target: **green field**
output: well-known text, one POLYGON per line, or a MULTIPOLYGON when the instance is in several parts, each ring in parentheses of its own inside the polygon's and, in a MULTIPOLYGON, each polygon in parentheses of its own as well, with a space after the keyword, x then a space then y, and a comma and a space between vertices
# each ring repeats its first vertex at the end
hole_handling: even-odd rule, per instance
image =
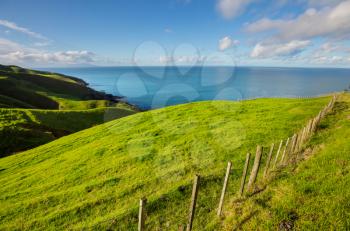
POLYGON ((76 78, 59 74, 26 69, 15 66, 6 66, 0 65, 0 157, 8 155, 44 144, 55 139, 107 121, 129 115, 139 111, 137 108, 117 99, 110 95, 90 89, 84 81, 76 78), (44 109, 42 110, 27 110, 29 109, 44 109))
MULTIPOLYGON (((329 101, 329 97, 309 99, 262 99, 238 102, 219 101, 192 103, 139 113, 81 131, 28 151, 0 159, 0 216, 1 220, 0 229, 11 230, 22 230, 93 229, 137 230, 137 214, 139 198, 146 196, 149 202, 146 208, 148 214, 147 223, 149 231, 161 226, 167 230, 176 230, 180 224, 186 223, 187 213, 191 191, 193 175, 197 173, 202 176, 194 226, 194 230, 217 230, 222 227, 234 227, 236 217, 227 211, 234 211, 235 203, 226 203, 224 210, 228 219, 220 221, 215 216, 227 160, 234 162, 227 197, 232 199, 237 191, 246 153, 254 152, 257 144, 267 146, 291 135, 300 128, 322 108, 329 101)), ((348 144, 345 144, 349 126, 348 112, 339 110, 339 114, 327 117, 327 121, 323 123, 322 132, 313 142, 321 145, 314 155, 300 166, 300 171, 284 174, 270 187, 280 189, 287 194, 279 199, 278 194, 271 195, 275 200, 271 207, 276 214, 274 218, 264 219, 270 212, 262 208, 261 218, 255 218, 246 223, 250 227, 257 227, 260 222, 266 227, 275 229, 289 210, 284 208, 293 207, 294 203, 298 203, 298 214, 301 218, 307 211, 324 205, 329 212, 334 212, 332 216, 320 215, 312 219, 322 218, 325 224, 341 220, 343 208, 348 208, 344 202, 339 208, 330 205, 332 198, 325 200, 320 195, 319 200, 313 201, 311 195, 318 195, 316 185, 320 185, 320 181, 326 183, 319 194, 326 195, 327 191, 337 187, 332 193, 337 199, 333 203, 342 202, 350 195, 339 191, 349 177, 340 172, 338 165, 348 167, 348 144), (313 171, 321 172, 304 191, 298 191, 305 186, 293 187, 301 178, 305 181, 313 171), (303 196, 310 191, 310 198, 299 200, 298 192, 303 196), (326 180, 329 171, 334 171, 334 179, 326 180), (338 176, 345 179, 338 185, 332 186, 335 181, 339 181, 338 176)), ((349 107, 349 95, 341 97, 342 102, 335 105, 349 107)), ((309 227, 306 222, 301 222, 299 227, 309 227)), ((249 202, 245 208, 249 209, 249 202)))
POLYGON ((282 172, 276 172, 272 178, 270 183, 266 190, 247 200, 244 205, 230 201, 231 210, 227 213, 226 230, 232 230, 233 227, 245 230, 275 230, 282 227, 291 227, 295 230, 349 230, 350 226, 350 144, 349 140, 350 136, 350 97, 343 95, 335 106, 335 112, 330 115, 321 123, 318 133, 314 136, 309 144, 305 147, 307 155, 307 160, 301 163, 295 168, 289 168, 282 172))
POLYGON ((133 114, 136 112, 131 110, 116 108, 101 108, 86 110, 49 110, 27 109, 0 109, 0 157, 2 157, 17 152, 29 149, 49 142, 66 135, 115 119, 133 114))

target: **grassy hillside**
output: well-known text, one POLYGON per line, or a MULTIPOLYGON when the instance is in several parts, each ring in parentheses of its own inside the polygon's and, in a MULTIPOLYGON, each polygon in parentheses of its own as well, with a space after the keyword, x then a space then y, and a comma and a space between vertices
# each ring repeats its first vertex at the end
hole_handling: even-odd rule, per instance
POLYGON ((26 150, 48 142, 55 139, 110 120, 132 114, 138 111, 138 109, 111 96, 88 88, 86 83, 80 79, 59 74, 26 69, 15 66, 6 66, 0 65, 0 157, 2 157, 16 152, 26 150), (106 121, 104 116, 106 111, 111 113, 110 117, 106 121), (44 110, 24 110, 27 109, 49 109, 52 111, 44 110), (83 111, 89 109, 95 109, 97 110, 83 111), (65 110, 67 111, 58 111, 55 109, 65 110))
POLYGON ((290 168, 280 173, 276 173, 275 176, 270 179, 271 183, 264 191, 253 197, 248 199, 243 205, 238 203, 231 202, 230 207, 230 211, 227 215, 226 226, 226 230, 231 230, 235 227, 244 230, 275 230, 288 227, 294 230, 348 230, 350 226, 350 145, 349 139, 350 135, 350 96, 342 95, 335 107, 335 112, 322 121, 319 131, 306 148, 306 152, 308 157, 306 161, 302 162, 294 169, 290 168))
POLYGON ((117 108, 102 108, 86 110, 81 111, 77 110, 72 111, 68 110, 61 111, 57 110, 16 109, 0 109, 0 157, 2 157, 13 153, 29 149, 49 142, 61 137, 108 121, 136 113, 134 111, 117 108))
POLYGON ((103 106, 104 107, 119 106, 120 103, 123 107, 128 106, 128 109, 134 110, 135 108, 124 103, 112 96, 101 92, 98 92, 88 87, 84 81, 77 78, 60 74, 26 69, 15 66, 6 66, 0 65, 0 107, 5 108, 26 108, 49 109, 71 109, 80 110, 96 108, 103 106))
POLYGON ((328 97, 311 99, 263 99, 240 102, 228 102, 222 101, 193 103, 140 113, 103 124, 62 138, 26 152, 0 159, 0 214, 1 220, 0 229, 14 230, 19 229, 33 230, 38 229, 100 229, 136 230, 138 202, 140 197, 145 196, 150 200, 146 208, 148 213, 147 225, 150 230, 159 227, 175 230, 179 224, 186 222, 193 175, 197 172, 203 176, 200 187, 197 213, 194 224, 194 230, 217 230, 220 224, 215 215, 227 160, 233 160, 233 169, 228 190, 229 198, 237 192, 246 152, 255 150, 257 144, 268 145, 292 134, 312 117, 329 101, 328 97))

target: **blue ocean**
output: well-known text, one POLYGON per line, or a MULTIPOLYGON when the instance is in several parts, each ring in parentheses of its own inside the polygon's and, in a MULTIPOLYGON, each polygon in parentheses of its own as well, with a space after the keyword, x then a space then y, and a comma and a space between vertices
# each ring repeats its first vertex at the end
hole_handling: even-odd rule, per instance
POLYGON ((166 106, 196 101, 211 100, 237 100, 267 97, 311 97, 330 93, 343 90, 349 88, 350 82, 350 69, 330 68, 293 68, 249 67, 87 67, 85 68, 52 68, 47 70, 81 78, 88 83, 91 88, 115 95, 125 97, 125 100, 144 109, 158 108, 166 106))

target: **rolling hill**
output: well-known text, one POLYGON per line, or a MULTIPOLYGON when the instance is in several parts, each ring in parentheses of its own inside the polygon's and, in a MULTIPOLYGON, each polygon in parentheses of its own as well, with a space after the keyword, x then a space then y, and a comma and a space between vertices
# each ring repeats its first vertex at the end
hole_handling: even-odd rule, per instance
POLYGON ((15 66, 6 66, 0 65, 0 157, 1 157, 38 146, 58 138, 108 121, 135 113, 139 111, 137 108, 122 101, 118 98, 89 88, 85 82, 80 79, 55 73, 31 70, 15 66))
POLYGON ((0 158, 21 151, 30 149, 49 142, 66 135, 115 119, 130 115, 135 113, 135 111, 110 107, 112 108, 100 108, 85 110, 52 110, 30 109, 0 109, 0 158))
POLYGON ((80 110, 93 108, 115 106, 119 107, 119 103, 122 108, 127 108, 134 111, 137 108, 127 104, 116 97, 105 93, 96 91, 88 87, 86 83, 82 80, 77 78, 55 73, 32 70, 23 68, 16 66, 8 66, 0 65, 0 107, 5 108, 25 108, 48 109, 76 109, 80 110))
POLYGON ((330 114, 321 124, 317 133, 305 148, 307 159, 294 168, 289 168, 272 176, 269 184, 267 188, 253 197, 249 198, 243 205, 231 200, 230 207, 225 222, 226 226, 224 230, 240 229, 245 230, 274 230, 278 229, 283 230, 348 230, 350 223, 350 144, 349 140, 350 134, 350 94, 341 96, 334 108, 334 113, 330 114))
MULTIPOLYGON (((246 153, 254 151, 257 144, 267 146, 289 136, 299 129, 329 101, 329 97, 307 99, 262 99, 238 102, 215 101, 185 104, 136 114, 116 120, 75 133, 28 151, 0 159, 0 216, 1 220, 0 229, 11 230, 85 229, 94 230, 137 230, 137 221, 138 199, 144 196, 148 197, 147 212, 147 227, 151 230, 161 227, 168 230, 174 230, 186 222, 188 206, 191 192, 193 175, 198 172, 202 177, 194 226, 194 230, 217 230, 223 228, 231 229, 235 223, 234 202, 226 204, 224 209, 227 220, 216 219, 216 209, 219 198, 225 167, 228 160, 233 161, 233 168, 228 190, 228 198, 233 198, 237 191, 246 153)), ((349 176, 346 169, 342 172, 333 168, 339 165, 346 166, 348 147, 346 143, 346 135, 349 131, 348 109, 350 102, 350 95, 343 95, 337 103, 338 112, 328 117, 321 127, 322 133, 312 142, 320 144, 320 149, 316 149, 313 155, 299 167, 305 171, 287 172, 271 186, 271 191, 275 188, 286 192, 287 196, 279 199, 278 194, 271 195, 275 202, 272 207, 277 215, 274 219, 268 217, 270 205, 259 209, 264 212, 260 217, 249 220, 246 227, 255 227, 267 216, 263 223, 267 227, 277 227, 289 210, 280 210, 286 206, 293 207, 294 200, 301 207, 297 208, 299 219, 306 219, 309 210, 332 202, 331 197, 326 201, 319 200, 313 201, 312 196, 317 195, 315 187, 326 177, 330 177, 320 193, 324 195, 334 182, 338 182, 340 175, 344 174, 342 179, 349 181, 349 176), (309 189, 293 193, 293 185, 298 183, 298 179, 302 179, 301 187, 313 171, 319 171, 319 175, 315 176, 309 189), (298 201, 300 194, 309 194, 304 207, 303 200, 298 201), (331 173, 339 174, 334 177, 331 173), (342 160, 336 160, 342 156, 342 160)), ((315 222, 335 222, 341 219, 341 210, 333 206, 328 208, 328 212, 334 212, 332 216, 313 216, 315 222)), ((343 184, 332 186, 337 188, 333 194, 338 194, 343 184)), ((344 201, 349 195, 347 191, 337 202, 344 201)), ((308 227, 306 223, 301 222, 300 227, 308 227)), ((247 206, 243 209, 255 209, 247 206)))

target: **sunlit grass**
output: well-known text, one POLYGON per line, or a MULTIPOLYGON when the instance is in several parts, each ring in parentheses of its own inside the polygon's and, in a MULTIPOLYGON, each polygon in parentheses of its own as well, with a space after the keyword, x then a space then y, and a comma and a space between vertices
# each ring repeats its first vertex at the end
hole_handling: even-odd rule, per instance
POLYGON ((288 224, 294 230, 348 230, 350 223, 350 190, 349 186, 350 182, 350 144, 349 140, 350 134, 350 95, 342 95, 338 100, 335 106, 335 112, 326 117, 321 123, 317 134, 306 147, 308 155, 308 159, 300 163, 296 169, 290 168, 277 175, 268 186, 266 190, 254 197, 250 198, 242 205, 235 203, 230 204, 232 209, 226 221, 226 230, 231 230, 237 226, 245 230, 276 230, 288 224), (253 212, 256 215, 250 217, 253 212))
POLYGON ((239 102, 218 101, 193 103, 140 113, 106 123, 62 138, 50 143, 20 154, 0 159, 0 214, 1 220, 0 229, 70 229, 75 228, 136 230, 138 199, 145 195, 149 200, 147 208, 148 215, 147 224, 149 229, 162 226, 174 231, 181 223, 186 223, 187 213, 193 175, 197 173, 203 176, 200 186, 198 208, 194 225, 194 230, 213 229, 219 224, 215 215, 225 168, 228 160, 233 161, 233 168, 228 190, 228 198, 237 192, 245 155, 248 151, 254 152, 257 144, 267 146, 291 135, 300 128, 329 101, 329 97, 310 99, 263 99, 239 102))

